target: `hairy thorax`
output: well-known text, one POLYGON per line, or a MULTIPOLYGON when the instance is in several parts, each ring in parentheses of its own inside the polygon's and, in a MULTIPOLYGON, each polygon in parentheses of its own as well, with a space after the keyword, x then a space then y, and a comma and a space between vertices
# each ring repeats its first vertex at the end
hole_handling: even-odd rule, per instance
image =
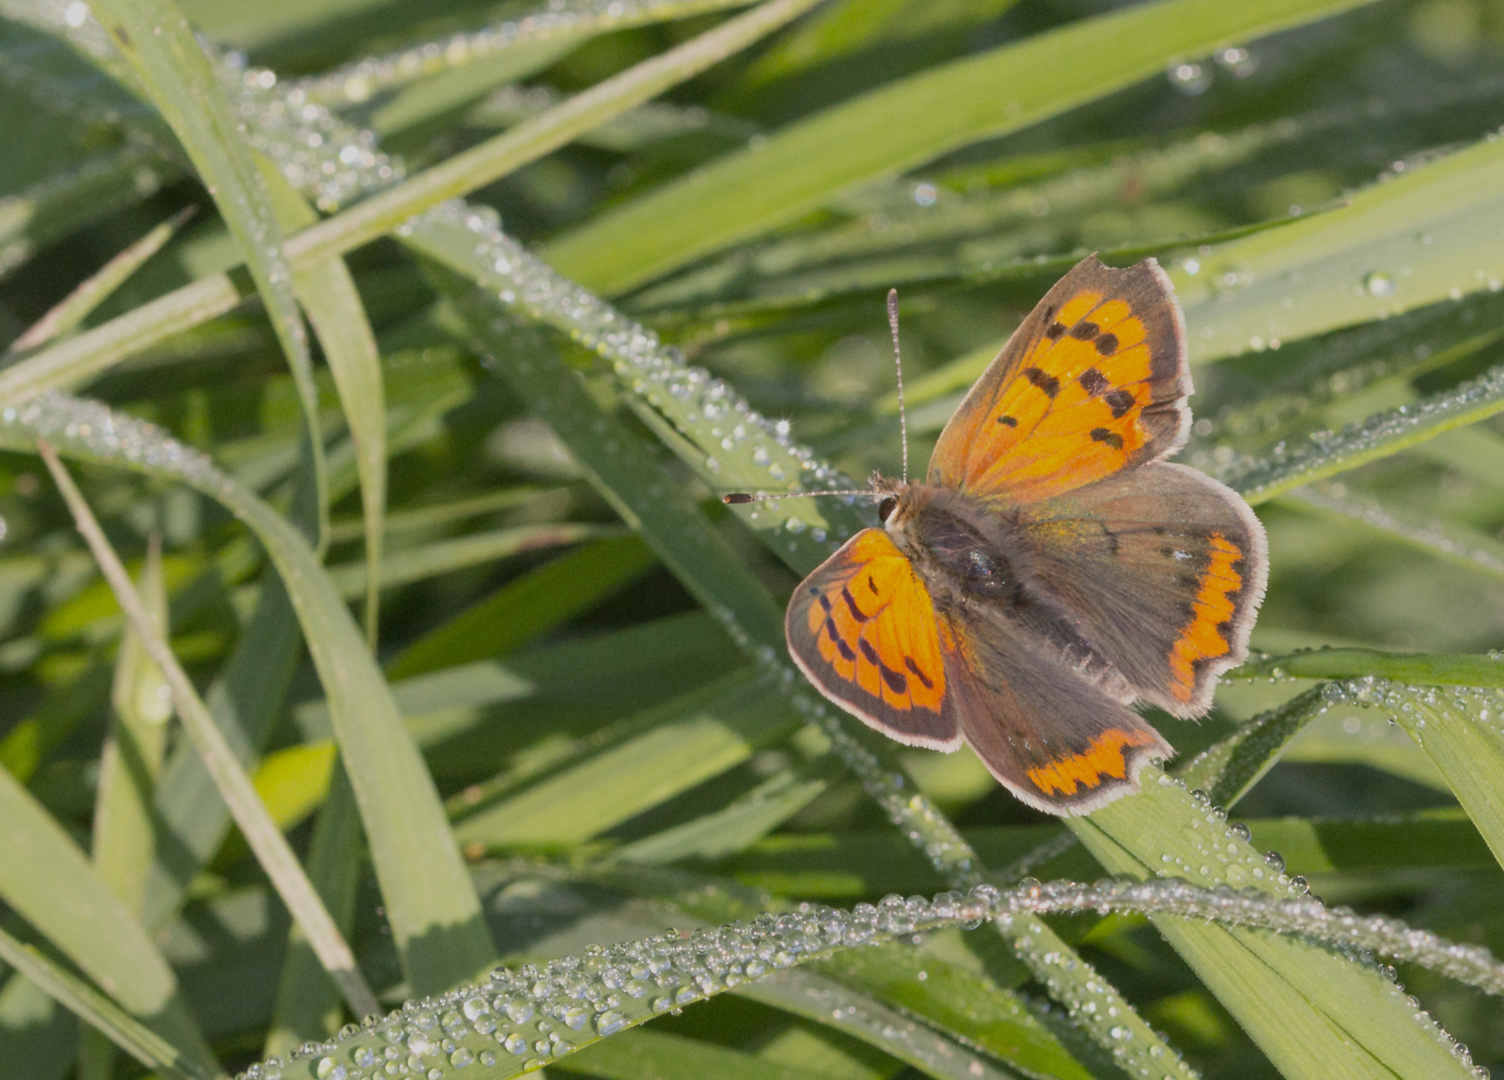
POLYGON ((956 491, 918 483, 906 484, 876 479, 879 489, 886 492, 878 507, 886 530, 934 589, 945 589, 954 600, 965 603, 983 602, 1009 608, 1025 607, 1032 603, 1027 578, 1028 558, 1016 529, 1011 527, 1007 515, 983 507, 956 491))

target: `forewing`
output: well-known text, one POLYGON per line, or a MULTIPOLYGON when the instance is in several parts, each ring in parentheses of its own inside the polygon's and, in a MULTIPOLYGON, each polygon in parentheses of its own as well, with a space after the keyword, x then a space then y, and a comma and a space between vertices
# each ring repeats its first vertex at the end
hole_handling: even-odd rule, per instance
POLYGON ((1248 640, 1267 579, 1267 545, 1264 528, 1238 494, 1196 470, 1173 463, 1160 463, 1123 476, 1112 477, 1035 507, 1025 530, 1034 553, 1031 568, 1041 586, 1079 619, 1084 636, 1113 663, 1140 697, 1181 717, 1201 716, 1209 708, 1218 674, 1246 659, 1248 640))
POLYGON ((1077 265, 1052 288, 1004 346, 944 429, 931 459, 928 481, 981 498, 1005 496, 1012 502, 1032 502, 1086 485, 1129 467, 1155 461, 1178 449, 1187 434, 1190 414, 1185 402, 1192 389, 1185 355, 1183 322, 1169 282, 1153 258, 1124 269, 1109 268, 1092 255, 1077 265))
POLYGON ((949 751, 959 747, 960 735, 943 663, 934 606, 929 592, 906 557, 882 529, 867 529, 857 534, 804 580, 790 601, 786 616, 786 634, 792 659, 824 695, 869 725, 904 743, 949 751))
POLYGON ((1145 761, 1173 757, 1173 748, 1140 716, 1079 671, 1065 663, 996 608, 970 606, 941 612, 945 667, 964 738, 994 776, 1018 798, 1037 809, 1056 815, 1085 814, 1138 789, 1138 775, 1145 761))

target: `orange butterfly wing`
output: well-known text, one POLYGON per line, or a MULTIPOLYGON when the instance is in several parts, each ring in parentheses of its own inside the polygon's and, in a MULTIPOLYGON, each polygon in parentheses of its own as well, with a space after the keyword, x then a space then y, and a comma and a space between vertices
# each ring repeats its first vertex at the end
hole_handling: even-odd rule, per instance
POLYGON ((1129 467, 1157 460, 1177 450, 1187 436, 1190 414, 1185 402, 1192 389, 1185 353, 1183 323, 1168 280, 1153 258, 1124 269, 1109 268, 1092 255, 1077 265, 1047 293, 968 394, 940 436, 930 463, 928 482, 983 498, 1005 496, 1012 502, 1034 502, 1075 489, 1129 467))
POLYGON ((930 593, 907 558, 882 529, 866 529, 856 535, 805 579, 791 599, 786 615, 786 637, 795 663, 821 692, 874 728, 905 743, 949 751, 960 746, 960 732, 942 658, 941 632, 930 593))

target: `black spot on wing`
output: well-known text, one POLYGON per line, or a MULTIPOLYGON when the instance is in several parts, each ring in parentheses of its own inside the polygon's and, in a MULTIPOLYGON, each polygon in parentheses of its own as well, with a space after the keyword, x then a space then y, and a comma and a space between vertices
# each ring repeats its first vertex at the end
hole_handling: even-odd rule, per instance
POLYGON ((1090 340, 1096 337, 1100 331, 1099 325, 1088 320, 1082 320, 1070 329, 1070 336, 1079 340, 1090 340))
POLYGON ((888 687, 896 694, 907 694, 907 680, 903 674, 889 668, 885 665, 879 664, 881 674, 888 687))
POLYGON ((1118 338, 1112 333, 1101 334, 1095 341, 1094 345, 1101 356, 1109 356, 1116 352, 1119 344, 1118 338))
POLYGON ((1059 391, 1059 383, 1058 379, 1039 368, 1032 366, 1024 370, 1023 375, 1030 383, 1042 391, 1051 399, 1055 398, 1059 391))
POLYGON ((1120 435, 1105 428, 1098 427, 1091 430, 1090 436, 1094 441, 1102 443, 1116 449, 1121 449, 1125 443, 1120 435))
POLYGON ((933 689, 933 683, 915 663, 911 657, 905 657, 905 666, 909 672, 918 678, 923 686, 927 689, 933 689))
POLYGON ((1094 397, 1099 397, 1111 388, 1111 383, 1099 370, 1093 367, 1085 370, 1078 378, 1079 383, 1087 393, 1094 397))
POLYGON ((870 616, 863 612, 857 605, 849 589, 843 585, 841 595, 850 613, 857 621, 862 622, 868 621, 870 616))
POLYGON ((1063 324, 1059 322, 1054 322, 1048 326, 1044 332, 1044 336, 1052 341, 1057 341, 1065 335, 1067 331, 1067 327, 1063 324))
POLYGON ((1126 390, 1118 389, 1104 396, 1102 400, 1110 406, 1114 419, 1119 419, 1132 409, 1136 400, 1133 394, 1126 390))
POLYGON ((1010 427, 1017 427, 1018 422, 1016 418, 1007 415, 1003 415, 998 417, 997 423, 1010 427))

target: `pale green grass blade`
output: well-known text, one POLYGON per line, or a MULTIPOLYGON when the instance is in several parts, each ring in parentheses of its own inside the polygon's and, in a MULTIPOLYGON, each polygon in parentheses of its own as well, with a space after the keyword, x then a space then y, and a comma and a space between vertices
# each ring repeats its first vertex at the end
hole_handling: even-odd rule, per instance
POLYGON ((270 818, 234 754, 149 611, 144 606, 88 506, 49 444, 39 442, 39 449, 83 535, 149 657, 161 671, 184 727, 198 748, 238 826, 287 907, 313 943, 322 964, 341 989, 355 1014, 364 1015, 379 1006, 356 966, 353 952, 312 886, 290 846, 270 818))
POLYGON ((0 437, 8 446, 25 448, 38 436, 52 440, 67 453, 147 470, 186 482, 225 504, 256 532, 287 585, 318 671, 330 696, 334 726, 359 802, 394 936, 414 986, 451 987, 492 960, 492 952, 472 883, 450 833, 431 779, 404 728, 389 691, 344 604, 334 592, 312 550, 294 526, 197 455, 150 426, 83 401, 50 395, 9 417, 0 413, 0 437))
MULTIPOLYGON (((563 492, 564 488, 542 488, 518 487, 458 500, 389 511, 386 517, 386 532, 388 537, 404 532, 428 530, 519 506, 534 500, 563 492)), ((330 543, 341 543, 361 538, 364 534, 364 520, 333 520, 330 530, 330 543)))
POLYGON ((605 294, 624 291, 708 253, 794 220, 858 183, 899 173, 974 141, 1012 131, 1110 93, 1163 70, 1170 60, 1203 53, 1353 7, 1352 1, 1266 0, 1233 6, 1200 0, 1169 0, 1089 19, 898 81, 780 130, 754 149, 733 154, 603 216, 542 249, 543 258, 565 275, 605 294), (1115 43, 1109 54, 1097 49, 1104 39, 1115 43), (1095 62, 1083 67, 1078 58, 1090 54, 1095 62))
MULTIPOLYGON (((419 80, 439 81, 445 73, 462 71, 469 66, 492 65, 498 79, 518 79, 550 65, 553 59, 595 36, 641 25, 750 5, 753 0, 636 0, 615 5, 553 4, 537 11, 511 11, 506 21, 465 34, 453 35, 443 42, 421 42, 387 54, 358 61, 336 71, 301 81, 298 89, 311 100, 330 104, 359 103, 419 80)), ((405 98, 400 94, 382 104, 389 106, 405 98)))
POLYGON ((1175 267, 1171 274, 1186 315, 1191 359, 1212 360, 1391 315, 1486 289, 1497 290, 1504 274, 1497 238, 1504 225, 1504 146, 1493 138, 1362 191, 1343 207, 1220 245, 1209 254, 1175 267))
MULTIPOLYGON (((205 696, 212 716, 243 768, 252 768, 279 712, 302 646, 298 621, 289 598, 274 570, 262 575, 256 610, 205 696)), ((184 744, 170 756, 154 795, 154 811, 173 842, 159 847, 145 885, 142 921, 150 930, 159 930, 178 908, 191 881, 207 865, 231 824, 229 814, 200 755, 191 744, 184 744)))
POLYGON ((1335 433, 1319 432, 1290 447, 1283 447, 1264 458, 1246 461, 1224 471, 1221 477, 1254 505, 1297 488, 1391 456, 1443 434, 1489 418, 1504 411, 1504 367, 1494 367, 1478 377, 1418 403, 1374 414, 1335 433))
POLYGON ((1390 683, 1386 680, 1372 678, 1340 685, 1342 701, 1382 707, 1435 764, 1500 863, 1504 867, 1504 721, 1504 694, 1497 686, 1490 689, 1431 687, 1390 683))
POLYGON ((0 958, 24 975, 56 1000, 87 1021, 143 1064, 174 1080, 219 1080, 226 1075, 212 1060, 186 1052, 79 978, 32 947, 26 946, 0 929, 0 958))
POLYGON ((150 258, 170 240, 193 213, 191 206, 150 230, 137 241, 119 253, 13 342, 8 351, 18 353, 35 347, 76 327, 143 263, 150 258))
MULTIPOLYGON (((152 661, 138 635, 128 626, 117 657, 112 692, 113 715, 100 763, 100 776, 93 823, 93 862, 97 874, 130 911, 139 915, 144 907, 146 883, 158 842, 152 811, 153 795, 163 767, 172 709, 168 686, 159 667, 152 661)), ((168 603, 162 576, 159 542, 151 543, 139 586, 144 608, 162 633, 168 632, 168 603)))
POLYGON ((7 771, 0 770, 0 897, 124 1009, 173 1048, 172 1054, 201 1076, 221 1074, 214 1057, 181 1000, 174 974, 132 914, 110 893, 62 827, 7 771))
MULTIPOLYGON (((387 477, 387 422, 381 357, 364 306, 351 273, 341 259, 335 258, 294 272, 293 289, 315 331, 339 393, 341 407, 353 441, 365 526, 366 581, 364 614, 367 639, 375 644, 379 624, 380 572, 384 542, 387 477)), ((279 225, 286 234, 311 226, 320 218, 263 158, 258 160, 279 225)), ((327 537, 327 521, 319 535, 327 537)))
POLYGON ((91 11, 108 32, 148 98, 171 127, 209 191, 238 244, 296 380, 314 448, 314 468, 320 479, 321 528, 327 517, 321 443, 317 431, 317 400, 306 333, 294 294, 292 276, 282 244, 282 234, 261 177, 212 64, 172 0, 106 0, 91 6, 91 11))
POLYGON ((129 144, 80 165, 71 175, 47 178, 30 190, 0 201, 0 275, 8 275, 65 235, 122 209, 170 179, 175 171, 153 149, 129 144))
MULTIPOLYGON (((1156 926, 1282 1073, 1289 1078, 1411 1078, 1423 1080, 1470 1076, 1470 1070, 1451 1053, 1450 1040, 1437 1026, 1419 1024, 1402 990, 1369 965, 1306 942, 1265 931, 1211 926, 1168 917, 1153 917, 1156 926)), ((1225 884, 1281 896, 1289 885, 1207 802, 1196 802, 1179 784, 1158 782, 1158 770, 1145 769, 1142 795, 1121 800, 1071 824, 1081 840, 1110 873, 1140 878, 1168 873, 1201 885, 1225 884)))

